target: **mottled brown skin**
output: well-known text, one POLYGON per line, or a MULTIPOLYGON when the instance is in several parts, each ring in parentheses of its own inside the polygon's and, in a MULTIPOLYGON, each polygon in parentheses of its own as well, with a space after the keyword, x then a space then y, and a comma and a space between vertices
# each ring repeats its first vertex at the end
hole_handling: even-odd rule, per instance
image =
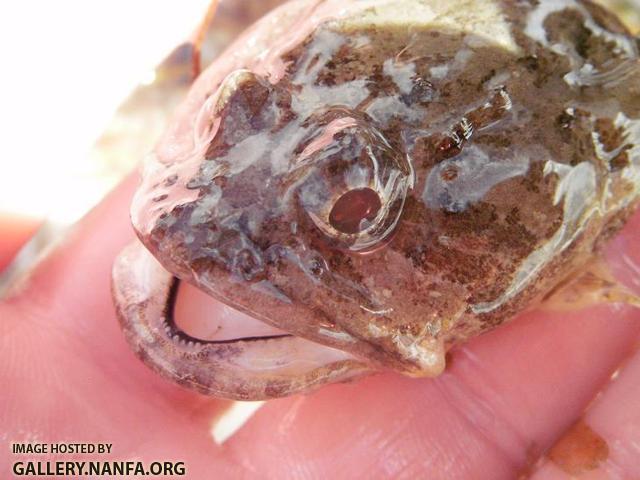
POLYGON ((636 52, 619 52, 611 39, 585 27, 585 19, 621 38, 631 37, 613 15, 585 3, 549 14, 543 24, 549 44, 563 45, 566 53, 559 53, 526 34, 527 20, 537 3, 500 3, 518 49, 511 51, 476 35, 427 26, 355 26, 345 22, 320 24, 308 37, 279 56, 286 68, 278 80, 249 72, 226 82, 209 121, 215 134, 209 139, 196 171, 183 172, 178 162, 164 162, 164 170, 144 183, 135 209, 161 212, 151 221, 136 224, 140 239, 172 275, 191 282, 218 299, 286 331, 367 359, 376 367, 390 367, 411 375, 437 374, 443 366, 424 355, 444 356, 444 349, 494 327, 535 302, 592 257, 602 241, 615 233, 635 208, 639 185, 628 173, 639 167, 630 133, 614 122, 621 112, 631 120, 640 118, 640 69, 636 52), (382 184, 397 175, 396 198, 378 197, 386 213, 372 223, 371 214, 362 226, 378 222, 365 246, 359 244, 364 235, 341 232, 330 221, 330 211, 341 195, 356 187, 374 189, 371 155, 378 159, 382 184), (577 218, 571 221, 563 197, 555 198, 564 172, 585 172, 593 189, 579 208, 577 218), (564 226, 571 238, 545 256, 536 273, 507 296, 516 275, 534 254, 555 238, 564 226), (568 76, 587 63, 605 76, 587 74, 572 83, 568 76), (167 201, 168 191, 190 194, 188 202, 167 201), (324 143, 317 139, 338 123, 339 127, 324 143), (609 158, 602 154, 620 150, 609 158))

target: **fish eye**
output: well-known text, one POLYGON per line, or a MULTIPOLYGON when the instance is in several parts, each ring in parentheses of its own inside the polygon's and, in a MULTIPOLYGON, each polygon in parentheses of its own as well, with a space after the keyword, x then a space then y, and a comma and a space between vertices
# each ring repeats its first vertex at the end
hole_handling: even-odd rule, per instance
POLYGON ((391 145, 372 120, 356 113, 335 108, 327 112, 323 122, 306 143, 292 171, 297 191, 297 197, 306 215, 312 221, 328 243, 338 248, 355 252, 366 253, 378 247, 390 237, 399 221, 408 190, 413 187, 413 173, 407 158, 391 145))

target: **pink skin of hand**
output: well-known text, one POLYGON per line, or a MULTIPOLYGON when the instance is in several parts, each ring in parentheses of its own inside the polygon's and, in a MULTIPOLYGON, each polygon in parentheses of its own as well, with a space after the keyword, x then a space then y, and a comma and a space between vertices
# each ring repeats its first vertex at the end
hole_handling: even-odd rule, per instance
MULTIPOLYGON (((393 373, 370 377, 357 383, 327 386, 316 394, 271 401, 221 447, 210 436, 211 424, 228 403, 182 389, 154 374, 137 359, 126 344, 116 320, 109 287, 113 258, 133 237, 127 213, 137 179, 130 177, 79 223, 64 244, 42 261, 0 306, 0 385, 8 386, 0 399, 0 426, 5 442, 112 442, 112 453, 100 460, 185 461, 188 476, 202 478, 215 472, 217 478, 416 478, 429 473, 431 478, 512 478, 525 471, 537 478, 569 478, 568 473, 543 455, 582 414, 593 397, 604 388, 604 392, 583 418, 608 443, 608 458, 581 478, 602 478, 602 474, 640 477, 637 446, 640 442, 640 408, 637 403, 640 356, 635 352, 640 338, 640 311, 620 305, 598 306, 571 313, 532 312, 453 351, 446 373, 435 379, 409 379, 393 373), (611 376, 627 358, 615 382, 608 383, 611 376)), ((640 214, 636 214, 607 250, 616 274, 638 292, 640 214)), ((187 310, 215 315, 223 306, 208 298, 187 292, 196 303, 187 310)), ((8 476, 14 461, 25 460, 5 449, 0 454, 0 472, 8 476)), ((73 456, 55 456, 55 460, 73 460, 73 456)))
POLYGON ((36 232, 42 222, 40 219, 0 211, 0 230, 2 233, 0 236, 0 273, 9 266, 20 250, 36 232))

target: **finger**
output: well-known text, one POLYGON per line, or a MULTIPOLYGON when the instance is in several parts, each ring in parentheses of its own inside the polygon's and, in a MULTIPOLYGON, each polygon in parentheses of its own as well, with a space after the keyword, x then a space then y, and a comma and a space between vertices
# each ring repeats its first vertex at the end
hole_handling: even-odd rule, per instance
MULTIPOLYGON (((70 236, 36 267, 32 274, 0 308, 0 384, 8 386, 10 392, 0 398, 0 423, 3 435, 12 441, 37 441, 48 442, 71 441, 109 442, 114 444, 113 459, 141 458, 149 461, 178 459, 187 462, 189 473, 207 475, 205 467, 214 464, 224 477, 238 474, 237 468, 227 461, 212 440, 209 430, 225 403, 186 391, 160 378, 141 364, 126 345, 115 318, 109 285, 112 262, 120 248, 133 238, 128 219, 128 204, 137 179, 131 176, 74 228, 70 236)), ((9 451, 0 456, 0 471, 8 471, 9 451)))
POLYGON ((9 265, 20 249, 36 231, 41 222, 39 220, 6 213, 0 212, 0 232, 3 232, 0 236, 0 274, 9 265))
POLYGON ((606 248, 605 255, 608 265, 615 277, 637 294, 640 295, 640 248, 637 247, 640 245, 640 209, 630 219, 621 233, 613 239, 606 248))
POLYGON ((532 478, 538 479, 601 478, 640 478, 640 464, 638 460, 640 453, 640 405, 637 401, 640 397, 640 354, 636 353, 619 371, 614 372, 611 382, 603 391, 591 407, 558 440, 538 466, 532 478))
MULTIPOLYGON (((371 378, 353 386, 332 386, 313 396, 271 402, 228 443, 231 455, 249 469, 275 477, 294 471, 304 477, 373 478, 379 477, 412 478, 428 473, 434 478, 513 478, 527 470, 581 414, 586 406, 638 341, 640 326, 638 311, 620 306, 598 306, 588 310, 566 313, 533 312, 456 350, 445 374, 435 380, 411 380, 392 375, 371 378)), ((636 235, 637 214, 624 236, 636 235)), ((629 251, 618 252, 629 256, 629 251)))
POLYGON ((604 307, 587 315, 571 315, 566 317, 529 315, 515 323, 479 339, 454 354, 449 370, 437 380, 409 380, 392 375, 366 380, 355 386, 332 386, 314 396, 271 402, 228 444, 236 459, 251 468, 277 476, 285 475, 287 470, 303 464, 308 477, 357 478, 383 472, 390 478, 411 478, 429 471, 436 478, 512 478, 537 457, 578 416, 638 335, 638 327, 629 314, 615 320, 608 318, 611 311, 604 307))
POLYGON ((133 236, 128 217, 128 207, 134 190, 138 182, 138 175, 131 174, 99 204, 95 207, 77 224, 73 227, 65 238, 37 264, 20 285, 16 287, 5 301, 16 302, 21 295, 34 296, 43 299, 56 297, 58 293, 65 292, 67 287, 74 284, 80 276, 86 277, 85 271, 93 270, 94 278, 108 271, 115 255, 133 236), (69 276, 68 280, 52 285, 50 279, 53 275, 64 281, 69 276), (42 286, 55 288, 51 291, 42 286))
MULTIPOLYGON (((451 405, 464 403, 459 400, 450 401, 440 391, 439 383, 456 385, 454 380, 464 385, 474 379, 481 383, 489 377, 488 372, 495 372, 492 394, 483 393, 463 396, 472 398, 471 406, 486 396, 491 418, 499 419, 506 409, 517 415, 524 399, 537 408, 536 399, 547 389, 549 376, 564 380, 579 372, 577 380, 563 386, 535 422, 545 425, 529 438, 539 441, 542 449, 545 441, 557 435, 572 420, 564 420, 565 425, 559 428, 547 425, 548 410, 555 410, 565 402, 560 411, 568 417, 581 409, 597 388, 593 386, 606 377, 637 331, 616 319, 617 328, 608 328, 611 319, 591 318, 611 311, 599 309, 583 316, 573 315, 563 319, 552 315, 536 319, 535 315, 478 340, 467 350, 476 356, 455 355, 451 371, 436 382, 403 380, 393 376, 371 380, 342 393, 358 392, 354 402, 340 394, 341 389, 350 387, 334 387, 316 397, 304 398, 293 409, 286 406, 291 400, 270 404, 274 418, 265 422, 264 413, 240 435, 232 440, 230 454, 248 467, 258 466, 281 472, 269 462, 275 458, 264 454, 264 443, 271 434, 287 454, 280 463, 283 468, 310 455, 322 456, 321 447, 332 447, 327 441, 336 439, 332 432, 344 433, 345 453, 354 455, 354 469, 359 464, 364 472, 379 465, 384 455, 398 464, 394 467, 385 462, 384 468, 396 468, 400 473, 429 465, 434 471, 453 462, 465 470, 489 466, 499 473, 518 467, 527 456, 518 445, 519 458, 514 459, 503 453, 476 431, 477 413, 472 413, 469 421, 456 410, 475 412, 467 408, 452 409, 451 405), (452 460, 464 445, 454 444, 462 438, 469 440, 468 447, 480 455, 464 456, 463 463, 452 460), (505 406, 491 404, 510 386, 515 386, 516 392, 505 406), (482 365, 481 372, 455 373, 466 365, 482 365), (408 428, 397 430, 397 412, 407 419, 399 423, 408 428), (358 441, 362 433, 379 443, 358 441), (246 441, 246 435, 259 440, 251 446, 246 441), (305 417, 303 408, 307 402, 313 402, 305 417), (277 421, 284 421, 288 428, 278 429, 277 421), (431 452, 425 460, 426 442, 430 444, 431 452), (509 337, 506 332, 521 332, 515 338, 509 337), (386 416, 394 422, 383 422, 380 416, 386 416), (468 433, 465 437, 446 432, 468 433), (356 446, 370 446, 370 452, 356 446), (481 346, 492 338, 495 343, 481 346), (521 391, 523 377, 528 381, 521 391), (480 358, 479 364, 468 358, 480 358), (320 420, 326 428, 317 428, 320 420), (371 451, 376 451, 376 458, 371 458, 371 451), (577 402, 569 401, 573 397, 579 398, 577 402), (399 448, 389 449, 389 444, 399 448)), ((334 471, 343 464, 324 456, 324 461, 310 462, 309 470, 334 471)), ((192 420, 203 433, 204 416, 192 420)), ((62 249, 68 253, 78 254, 74 248, 62 249)), ((99 255, 95 252, 87 257, 79 256, 87 260, 99 255)), ((171 396, 166 392, 155 390, 156 394, 171 396)), ((143 378, 152 385, 156 379, 143 378)), ((125 377, 130 377, 133 371, 127 371, 125 377)), ((211 442, 207 437, 201 446, 211 442)), ((212 456, 207 462, 218 462, 212 456)))

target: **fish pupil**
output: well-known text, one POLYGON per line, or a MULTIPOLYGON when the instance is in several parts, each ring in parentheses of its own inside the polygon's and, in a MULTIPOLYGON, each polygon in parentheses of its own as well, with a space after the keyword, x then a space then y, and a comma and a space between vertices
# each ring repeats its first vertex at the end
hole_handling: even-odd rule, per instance
POLYGON ((363 221, 371 222, 377 215, 381 207, 381 202, 377 193, 373 190, 369 188, 359 188, 348 191, 337 200, 332 209, 329 216, 329 223, 337 230, 346 234, 353 234, 358 233, 364 229, 363 221))

